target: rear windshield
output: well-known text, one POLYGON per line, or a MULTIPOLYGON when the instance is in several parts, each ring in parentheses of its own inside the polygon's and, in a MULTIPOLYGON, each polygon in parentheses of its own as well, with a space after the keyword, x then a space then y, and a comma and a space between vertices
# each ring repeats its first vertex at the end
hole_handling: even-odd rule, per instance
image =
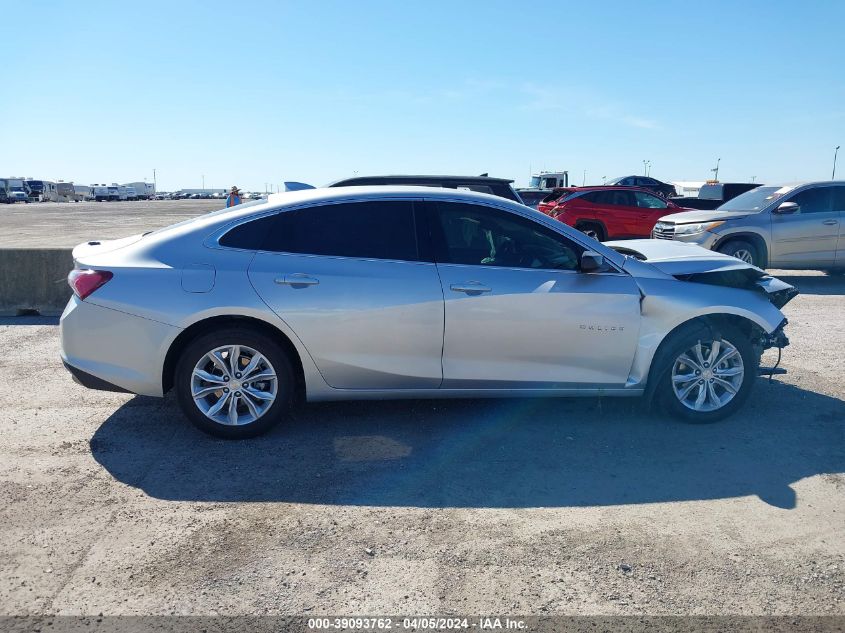
POLYGON ((794 187, 786 187, 764 186, 746 192, 732 199, 717 208, 718 210, 733 211, 741 211, 758 212, 769 205, 775 200, 792 191, 794 187))

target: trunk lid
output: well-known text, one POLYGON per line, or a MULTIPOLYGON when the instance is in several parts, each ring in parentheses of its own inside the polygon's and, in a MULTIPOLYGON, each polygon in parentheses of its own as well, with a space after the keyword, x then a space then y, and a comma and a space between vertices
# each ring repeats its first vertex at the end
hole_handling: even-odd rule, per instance
POLYGON ((138 242, 142 238, 144 234, 138 234, 124 238, 107 240, 93 240, 77 245, 72 252, 72 256, 75 264, 79 264, 83 260, 88 260, 95 259, 100 255, 112 252, 138 242))

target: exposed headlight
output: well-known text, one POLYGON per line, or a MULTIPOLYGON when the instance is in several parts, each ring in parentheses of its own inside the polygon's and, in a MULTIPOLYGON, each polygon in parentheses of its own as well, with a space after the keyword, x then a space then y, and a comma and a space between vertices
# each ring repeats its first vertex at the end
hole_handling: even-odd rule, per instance
POLYGON ((725 221, 715 221, 715 222, 688 224, 675 224, 675 235, 693 235, 709 231, 723 224, 725 221))

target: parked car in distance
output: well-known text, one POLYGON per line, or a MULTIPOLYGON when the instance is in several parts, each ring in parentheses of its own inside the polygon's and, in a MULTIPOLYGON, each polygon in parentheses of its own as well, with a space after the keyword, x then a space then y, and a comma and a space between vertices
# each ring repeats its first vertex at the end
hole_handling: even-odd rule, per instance
POLYGON ((797 293, 793 287, 733 258, 688 245, 642 239, 608 247, 519 203, 492 196, 443 188, 383 186, 315 189, 274 195, 267 201, 220 210, 156 231, 119 240, 89 242, 75 247, 69 282, 74 292, 61 318, 62 360, 82 385, 161 397, 172 388, 187 417, 203 431, 229 439, 259 434, 286 417, 291 401, 504 396, 647 396, 676 415, 705 423, 737 412, 756 381, 762 349, 787 345, 781 307, 797 293))
POLYGON ((390 175, 388 176, 366 176, 349 178, 337 181, 328 185, 328 187, 390 185, 425 186, 464 190, 490 194, 520 203, 523 203, 512 186, 513 180, 483 176, 455 176, 433 175, 390 175))
POLYGON ((531 208, 537 209, 541 201, 548 196, 550 192, 545 189, 517 189, 516 191, 519 196, 522 203, 531 208))
POLYGON ((553 204, 547 213, 551 217, 577 229, 598 240, 636 238, 649 238, 656 222, 663 216, 683 209, 645 189, 634 187, 610 186, 597 186, 595 187, 579 187, 569 192, 564 192, 553 204))
POLYGON ((657 239, 678 240, 730 255, 761 268, 806 269, 826 270, 830 272, 845 271, 845 181, 821 181, 779 186, 760 186, 736 197, 714 210, 698 210, 672 214, 661 217, 654 228, 652 236, 657 239))
POLYGON ((671 201, 679 206, 696 209, 704 209, 709 210, 717 208, 726 202, 750 190, 761 186, 761 183, 730 183, 708 182, 700 188, 697 196, 691 196, 687 197, 677 196, 670 198, 671 201))
POLYGON ((677 194, 675 187, 672 184, 663 182, 653 178, 644 176, 625 176, 607 181, 604 185, 619 186, 634 186, 646 189, 664 198, 668 198, 677 194))

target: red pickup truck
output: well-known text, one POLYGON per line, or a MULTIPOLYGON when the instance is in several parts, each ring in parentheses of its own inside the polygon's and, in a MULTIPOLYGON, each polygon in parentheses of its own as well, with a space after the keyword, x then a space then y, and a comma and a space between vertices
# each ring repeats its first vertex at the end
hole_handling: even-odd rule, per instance
POLYGON ((589 186, 573 188, 563 188, 556 190, 540 203, 539 210, 554 218, 571 226, 600 241, 624 238, 649 238, 653 227, 660 218, 669 214, 687 210, 640 187, 610 186, 589 186))

